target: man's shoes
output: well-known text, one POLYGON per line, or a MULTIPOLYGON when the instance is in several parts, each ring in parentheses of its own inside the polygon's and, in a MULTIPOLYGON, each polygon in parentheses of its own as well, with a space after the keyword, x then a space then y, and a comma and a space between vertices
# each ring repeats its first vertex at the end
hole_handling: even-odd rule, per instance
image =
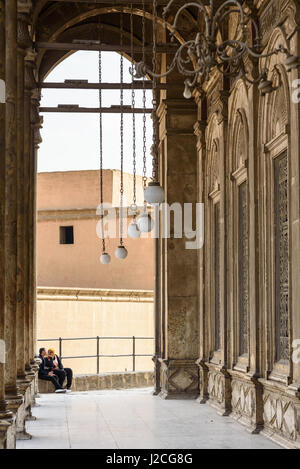
POLYGON ((69 388, 67 388, 65 389, 66 393, 70 393, 73 391, 69 388))
POLYGON ((59 389, 55 390, 55 393, 66 393, 66 390, 64 389, 59 389))

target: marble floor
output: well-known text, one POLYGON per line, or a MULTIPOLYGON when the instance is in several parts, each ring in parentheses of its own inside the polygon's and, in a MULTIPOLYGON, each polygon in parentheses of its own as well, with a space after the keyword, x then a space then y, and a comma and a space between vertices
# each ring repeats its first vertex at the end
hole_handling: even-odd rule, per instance
POLYGON ((245 428, 229 417, 221 417, 209 405, 201 405, 193 401, 166 401, 152 395, 151 389, 104 391, 74 393, 62 395, 54 394, 41 395, 37 400, 38 406, 33 409, 33 414, 37 417, 36 421, 28 422, 27 430, 32 436, 31 441, 17 441, 17 449, 75 449, 196 449, 205 449, 209 448, 224 449, 279 449, 280 447, 263 436, 250 434, 245 428))

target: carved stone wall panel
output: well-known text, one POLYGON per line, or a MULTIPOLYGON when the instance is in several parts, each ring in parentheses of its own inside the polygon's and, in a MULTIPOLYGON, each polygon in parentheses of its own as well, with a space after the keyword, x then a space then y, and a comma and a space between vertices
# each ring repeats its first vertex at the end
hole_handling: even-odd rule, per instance
POLYGON ((231 378, 229 374, 224 370, 211 364, 208 364, 208 392, 209 404, 216 408, 221 415, 229 415, 232 409, 231 402, 231 378))
POLYGON ((239 354, 244 355, 248 354, 249 350, 248 324, 249 292, 249 232, 248 209, 248 185, 246 180, 239 187, 239 237, 238 241, 239 261, 239 281, 238 279, 239 292, 239 354))
POLYGON ((231 384, 232 396, 232 416, 243 424, 250 427, 254 433, 259 433, 263 427, 263 419, 261 401, 262 403, 262 386, 255 380, 253 380, 249 377, 243 376, 237 372, 233 372, 231 384))
POLYGON ((283 155, 275 159, 274 189, 275 195, 275 204, 274 208, 275 218, 275 278, 276 287, 275 289, 276 301, 276 357, 277 361, 282 360, 289 360, 290 351, 289 342, 289 288, 288 284, 289 278, 289 252, 288 243, 289 239, 288 220, 288 165, 287 154, 286 151, 283 155))
POLYGON ((160 396, 165 399, 175 399, 180 397, 182 399, 196 399, 199 395, 199 369, 195 362, 191 360, 161 360, 161 391, 160 396))
POLYGON ((253 386, 248 385, 242 381, 235 379, 232 382, 232 404, 233 412, 241 416, 245 416, 251 420, 252 420, 255 414, 255 391, 253 386))
POLYGON ((220 288, 221 284, 220 265, 220 203, 216 203, 214 206, 214 296, 214 300, 215 334, 215 346, 214 348, 217 352, 221 347, 221 301, 220 288))
POLYGON ((268 435, 273 435, 279 439, 282 438, 293 447, 296 447, 300 449, 300 403, 298 399, 292 399, 287 396, 284 396, 284 392, 275 392, 265 389, 263 394, 264 422, 264 432, 268 435))

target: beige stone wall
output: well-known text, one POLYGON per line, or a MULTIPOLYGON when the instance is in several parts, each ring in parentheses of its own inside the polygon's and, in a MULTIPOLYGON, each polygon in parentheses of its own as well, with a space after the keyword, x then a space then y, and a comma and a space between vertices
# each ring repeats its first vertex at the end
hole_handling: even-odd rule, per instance
MULTIPOLYGON (((65 338, 104 337, 154 337, 153 293, 149 291, 113 290, 72 289, 39 288, 37 304, 37 339, 65 338)), ((87 340, 85 341, 71 341, 63 342, 62 356, 96 355, 96 340, 87 340)), ((113 355, 132 354, 132 340, 101 340, 100 354, 113 355)), ((100 372, 132 371, 133 361, 131 357, 127 358, 100 358, 100 372)), ((64 359, 64 367, 71 367, 76 374, 96 373, 96 357, 87 359, 64 359)), ((136 354, 154 354, 154 340, 136 340, 136 354)), ((151 357, 136 357, 136 370, 153 370, 153 363, 151 357)), ((58 353, 59 349, 58 341, 51 341, 44 342, 38 342, 36 348, 53 346, 58 353)))
MULTIPOLYGON (((113 259, 110 265, 104 266, 99 261, 103 244, 96 231, 100 218, 96 214, 96 210, 99 203, 99 171, 74 171, 69 172, 42 173, 38 174, 38 201, 37 252, 37 285, 45 287, 60 287, 153 290, 154 284, 154 246, 153 239, 144 237, 138 240, 126 239, 128 225, 132 219, 124 219, 124 243, 128 251, 128 258, 123 261, 116 259, 114 253, 119 244, 118 234, 119 230, 118 219, 116 225, 116 237, 106 241, 106 249, 113 259), (74 226, 74 244, 66 245, 60 243, 60 226, 74 226)), ((104 174, 104 201, 118 208, 119 200, 119 186, 120 172, 107 170, 104 174)), ((124 206, 131 206, 132 194, 132 175, 125 174, 124 179, 125 192, 124 201, 124 206)), ((143 202, 143 195, 141 177, 137 181, 137 202, 140 206, 143 202)))

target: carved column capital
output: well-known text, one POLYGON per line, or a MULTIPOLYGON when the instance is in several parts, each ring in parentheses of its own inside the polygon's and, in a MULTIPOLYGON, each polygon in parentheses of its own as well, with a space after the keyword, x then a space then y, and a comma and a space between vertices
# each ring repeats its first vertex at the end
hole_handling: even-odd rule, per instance
POLYGON ((197 137, 198 146, 199 146, 202 148, 206 146, 206 141, 205 137, 207 125, 207 121, 198 120, 195 124, 194 127, 194 132, 197 137))
POLYGON ((35 79, 36 61, 36 53, 30 48, 26 50, 25 63, 25 91, 30 92, 31 95, 32 90, 36 89, 37 88, 37 84, 35 79))

